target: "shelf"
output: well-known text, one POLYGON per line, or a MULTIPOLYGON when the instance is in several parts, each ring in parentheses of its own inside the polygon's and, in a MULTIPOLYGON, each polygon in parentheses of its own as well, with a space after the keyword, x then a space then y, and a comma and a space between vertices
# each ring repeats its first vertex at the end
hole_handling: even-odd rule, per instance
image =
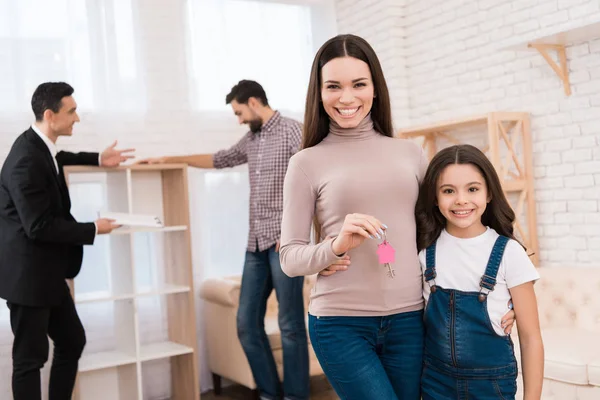
POLYGON ((75 299, 75 303, 80 304, 99 302, 133 299, 136 296, 132 293, 116 294, 108 292, 91 292, 93 293, 80 294, 76 294, 75 299))
POLYGON ((432 133, 439 133, 440 131, 444 131, 476 125, 478 125, 486 122, 489 116, 487 115, 478 115, 455 120, 451 120, 433 124, 429 124, 407 129, 402 129, 397 132, 400 137, 409 138, 425 135, 432 133))
POLYGON ((115 294, 108 292, 96 292, 85 294, 80 294, 76 295, 75 300, 76 304, 82 304, 100 302, 105 302, 132 299, 136 297, 165 295, 190 292, 191 287, 183 285, 165 284, 158 287, 147 287, 141 288, 134 293, 115 294))
POLYGON ((178 226, 169 226, 160 228, 144 227, 124 227, 118 228, 114 230, 109 234, 113 235, 122 235, 138 233, 149 233, 172 232, 186 231, 188 226, 182 225, 178 226))
POLYGON ((582 26, 581 25, 564 28, 557 31, 545 33, 525 41, 521 41, 507 45, 501 48, 502 50, 523 51, 538 51, 561 80, 563 84, 564 91, 567 96, 571 96, 571 89, 570 85, 568 63, 566 55, 566 46, 580 43, 600 38, 600 21, 594 21, 582 26), (549 52, 555 52, 558 63, 550 56, 549 52))
MULTIPOLYGON (((135 363, 137 361, 135 356, 124 352, 114 351, 100 352, 82 356, 79 362, 79 372, 85 372, 135 363)), ((193 348, 172 342, 160 342, 141 346, 140 351, 140 362, 167 358, 180 355, 193 353, 193 348)))
POLYGON ((189 292, 192 289, 188 286, 169 284, 165 284, 159 287, 152 287, 142 288, 137 291, 137 296, 153 296, 170 294, 183 293, 189 292))
POLYGON ((435 123, 403 129, 397 131, 397 136, 404 138, 414 138, 420 136, 424 136, 432 134, 437 134, 463 128, 473 127, 479 125, 486 125, 490 120, 492 118, 510 121, 511 120, 518 120, 524 117, 525 113, 515 112, 495 112, 486 114, 463 117, 464 118, 443 121, 435 123))
POLYGON ((531 45, 560 45, 565 46, 600 38, 600 21, 595 21, 582 26, 577 26, 564 28, 560 30, 549 31, 543 34, 524 41, 522 40, 518 42, 506 45, 501 50, 530 51, 534 50, 531 45))
POLYGON ((137 358, 133 355, 117 351, 109 351, 107 352, 100 352, 82 356, 79 362, 79 371, 84 372, 130 364, 135 363, 137 358))
POLYGON ((121 172, 129 170, 134 171, 157 171, 179 169, 187 168, 187 164, 154 164, 150 165, 144 164, 131 164, 129 165, 122 165, 118 167, 113 168, 90 166, 69 166, 64 168, 70 173, 101 172, 121 172))
POLYGON ((193 353, 193 348, 172 342, 164 342, 154 343, 146 345, 142 345, 140 349, 140 361, 147 361, 166 358, 186 354, 193 353))

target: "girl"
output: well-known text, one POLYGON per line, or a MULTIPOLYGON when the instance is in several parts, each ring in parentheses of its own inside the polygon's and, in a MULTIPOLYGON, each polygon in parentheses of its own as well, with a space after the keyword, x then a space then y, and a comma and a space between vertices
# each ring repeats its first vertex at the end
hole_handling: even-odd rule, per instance
POLYGON ((317 53, 312 68, 307 96, 302 150, 291 158, 285 179, 280 258, 283 271, 290 276, 312 275, 320 272, 347 254, 352 257, 352 268, 326 277, 319 276, 311 297, 308 322, 312 347, 327 377, 341 399, 419 400, 423 350, 422 281, 416 246, 416 229, 414 211, 419 184, 425 172, 427 161, 420 147, 412 142, 393 138, 389 95, 379 60, 369 44, 358 36, 342 35, 328 40, 317 53), (388 277, 388 269, 378 263, 378 239, 382 238, 384 230, 399 262, 389 264, 395 271, 395 278, 388 277), (332 237, 311 245, 311 227, 314 218, 319 222, 318 239, 332 237))
POLYGON ((423 273, 426 306, 424 320, 426 330, 422 387, 424 400, 489 399, 514 399, 516 392, 517 364, 511 338, 503 332, 500 322, 511 297, 519 324, 518 331, 521 346, 525 400, 540 399, 542 386, 544 357, 533 283, 540 277, 524 250, 513 234, 514 214, 505 197, 494 167, 481 151, 471 145, 457 145, 438 152, 431 161, 422 183, 416 209, 419 257, 423 273))

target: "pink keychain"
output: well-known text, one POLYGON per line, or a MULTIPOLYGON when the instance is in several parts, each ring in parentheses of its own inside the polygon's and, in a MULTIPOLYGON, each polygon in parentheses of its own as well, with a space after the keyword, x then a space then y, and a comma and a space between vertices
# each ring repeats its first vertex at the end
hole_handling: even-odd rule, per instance
POLYGON ((391 263, 395 262, 395 250, 390 244, 387 240, 386 235, 386 231, 384 230, 383 238, 383 242, 378 245, 377 252, 379 259, 379 263, 383 265, 388 268, 388 276, 393 279, 395 275, 395 270, 391 268, 391 263))

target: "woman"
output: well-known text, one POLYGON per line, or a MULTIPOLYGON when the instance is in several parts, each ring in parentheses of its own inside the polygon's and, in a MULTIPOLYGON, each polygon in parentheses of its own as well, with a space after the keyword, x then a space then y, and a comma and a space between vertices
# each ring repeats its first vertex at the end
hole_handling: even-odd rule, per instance
POLYGON ((421 275, 416 246, 414 210, 419 184, 427 165, 426 157, 415 143, 393 138, 389 93, 379 61, 370 45, 356 35, 340 35, 326 42, 318 52, 312 67, 305 113, 303 149, 290 160, 284 186, 284 206, 280 255, 283 271, 290 276, 310 275, 320 272, 348 253, 354 265, 346 271, 318 280, 311 298, 309 321, 309 331, 312 345, 325 373, 339 396, 344 399, 419 399, 423 344, 422 310, 423 306, 421 275), (388 276, 388 269, 378 263, 377 246, 384 233, 400 263, 391 263, 396 272, 393 278, 388 276), (320 237, 335 236, 316 245, 309 244, 312 220, 315 216, 320 226, 320 237))

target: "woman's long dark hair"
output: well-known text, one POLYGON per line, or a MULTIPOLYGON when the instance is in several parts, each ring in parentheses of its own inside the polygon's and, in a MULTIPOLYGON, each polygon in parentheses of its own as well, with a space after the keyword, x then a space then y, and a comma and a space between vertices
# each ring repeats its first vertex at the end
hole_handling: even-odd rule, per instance
POLYGON ((371 116, 375 130, 385 136, 393 137, 393 131, 390 100, 387 86, 379 60, 371 46, 363 38, 350 34, 334 36, 323 44, 316 54, 312 65, 306 100, 305 113, 303 128, 302 148, 312 147, 321 142, 327 135, 329 131, 329 117, 323 107, 321 99, 322 73, 323 66, 333 59, 341 57, 352 57, 364 61, 369 67, 372 77, 375 95, 371 111, 371 116))
POLYGON ((454 164, 470 164, 477 168, 485 180, 489 197, 491 198, 481 219, 483 225, 494 229, 499 234, 517 240, 514 235, 514 228, 515 214, 505 196, 498 176, 495 169, 484 153, 472 145, 463 144, 449 147, 442 150, 433 157, 421 184, 415 211, 417 226, 417 246, 419 251, 425 249, 435 242, 447 224, 437 205, 437 191, 438 179, 447 166, 454 164))

